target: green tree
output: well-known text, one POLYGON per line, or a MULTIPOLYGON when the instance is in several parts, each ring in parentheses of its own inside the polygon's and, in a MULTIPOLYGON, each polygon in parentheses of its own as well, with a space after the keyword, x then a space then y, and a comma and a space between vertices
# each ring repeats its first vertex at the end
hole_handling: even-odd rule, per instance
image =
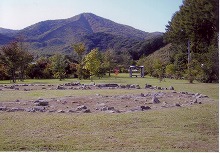
POLYGON ((158 77, 159 81, 161 82, 164 76, 164 67, 163 63, 159 60, 155 60, 153 65, 154 71, 155 76, 158 77))
POLYGON ((60 80, 60 81, 65 78, 66 71, 65 73, 65 67, 67 66, 67 62, 64 55, 58 54, 56 54, 50 58, 51 62, 51 69, 53 73, 55 78, 59 78, 60 80))
POLYGON ((167 65, 165 69, 165 74, 166 72, 167 77, 174 77, 175 75, 175 71, 176 73, 174 64, 170 64, 168 65, 167 65))
POLYGON ((82 73, 83 69, 83 57, 86 50, 85 45, 82 43, 77 44, 73 45, 73 48, 76 53, 77 53, 78 57, 78 62, 77 71, 78 77, 81 81, 83 73, 83 71, 82 73))
POLYGON ((92 75, 97 75, 99 73, 101 66, 100 54, 98 50, 99 49, 92 49, 94 50, 90 50, 92 51, 86 55, 84 59, 85 64, 84 68, 90 71, 90 77, 92 81, 92 75))
POLYGON ((16 71, 18 71, 19 67, 20 69, 22 63, 24 59, 23 60, 24 54, 23 56, 24 52, 22 51, 21 51, 18 45, 18 42, 13 42, 8 45, 4 46, 3 45, 0 56, 0 61, 3 65, 7 67, 10 72, 11 79, 13 82, 14 84, 16 81, 16 71))
POLYGON ((106 51, 103 56, 103 63, 106 70, 108 70, 108 75, 110 76, 111 71, 112 71, 116 64, 114 63, 116 63, 115 56, 116 56, 114 50, 110 49, 106 51))
MULTIPOLYGON (((204 78, 209 78, 204 82, 218 81, 218 77, 210 77, 213 76, 219 76, 219 73, 215 66, 207 66, 209 65, 214 65, 214 61, 217 61, 218 57, 218 47, 219 25, 219 4, 218 0, 184 0, 182 5, 179 11, 174 14, 171 20, 166 27, 166 32, 165 36, 167 41, 171 42, 173 46, 175 46, 177 54, 184 53, 187 59, 187 44, 190 40, 190 44, 189 48, 192 56, 192 60, 195 59, 198 66, 205 63, 206 67, 204 70, 204 78), (212 57, 213 53, 216 55, 214 60, 207 63, 207 56, 212 57)), ((188 68, 187 72, 188 76, 193 74, 190 74, 194 69, 188 68)), ((197 76, 187 77, 190 78, 194 78, 197 76)), ((190 62, 187 66, 191 66, 190 62)))

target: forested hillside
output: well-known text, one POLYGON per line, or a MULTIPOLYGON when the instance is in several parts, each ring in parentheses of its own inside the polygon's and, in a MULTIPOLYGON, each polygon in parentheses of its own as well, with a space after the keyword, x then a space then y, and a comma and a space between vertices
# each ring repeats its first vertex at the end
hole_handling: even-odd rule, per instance
POLYGON ((175 13, 166 27, 166 31, 165 36, 166 41, 171 44, 170 46, 160 50, 160 54, 155 54, 148 57, 143 57, 139 62, 139 64, 143 64, 147 67, 145 72, 154 76, 161 77, 165 76, 175 78, 187 78, 191 83, 196 80, 203 82, 218 82, 219 78, 219 50, 218 46, 219 28, 219 4, 218 0, 184 0, 182 6, 180 6, 180 10, 175 13), (165 49, 168 54, 168 57, 161 57, 165 49), (153 63, 149 64, 149 61, 154 61, 153 63), (154 69, 154 73, 152 73, 152 69, 154 69))

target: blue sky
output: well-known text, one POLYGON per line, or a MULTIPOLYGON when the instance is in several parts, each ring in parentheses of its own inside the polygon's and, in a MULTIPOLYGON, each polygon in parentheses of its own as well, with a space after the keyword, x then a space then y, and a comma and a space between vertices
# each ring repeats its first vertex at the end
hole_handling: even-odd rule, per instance
POLYGON ((174 13, 179 10, 179 6, 182 5, 182 0, 0 0, 0 27, 12 29, 21 29, 41 21, 48 20, 59 19, 63 19, 72 17, 81 13, 88 12, 93 13, 99 16, 109 19, 118 23, 125 24, 144 31, 149 32, 154 32, 156 31, 165 32, 165 26, 171 18, 174 13))

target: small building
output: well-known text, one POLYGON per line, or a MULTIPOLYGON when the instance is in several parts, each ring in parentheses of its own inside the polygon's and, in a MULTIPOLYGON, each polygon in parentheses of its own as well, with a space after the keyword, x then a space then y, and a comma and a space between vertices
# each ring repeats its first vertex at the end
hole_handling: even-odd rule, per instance
POLYGON ((141 76, 140 77, 144 78, 144 66, 130 66, 129 69, 129 73, 130 77, 136 76, 135 77, 141 76), (134 74, 133 73, 133 72, 137 72, 140 71, 140 75, 136 74, 138 73, 134 74))

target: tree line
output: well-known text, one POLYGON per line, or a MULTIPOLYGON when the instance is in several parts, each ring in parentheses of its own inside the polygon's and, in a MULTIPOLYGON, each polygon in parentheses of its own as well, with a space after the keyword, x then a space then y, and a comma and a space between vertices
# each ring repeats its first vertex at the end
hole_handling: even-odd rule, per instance
POLYGON ((57 78, 61 80, 65 78, 76 78, 83 79, 92 78, 92 76, 102 77, 108 73, 109 77, 116 67, 121 72, 126 72, 130 64, 132 64, 132 58, 129 54, 125 53, 119 56, 113 49, 109 49, 104 52, 100 52, 97 48, 93 49, 86 55, 86 46, 82 43, 76 44, 72 46, 73 52, 78 56, 65 55, 57 53, 49 57, 43 57, 37 58, 33 55, 29 53, 27 47, 24 47, 24 43, 17 41, 11 43, 2 47, 0 53, 0 80, 10 80, 15 83, 17 79, 22 81, 27 78, 36 79, 50 79, 57 78))

